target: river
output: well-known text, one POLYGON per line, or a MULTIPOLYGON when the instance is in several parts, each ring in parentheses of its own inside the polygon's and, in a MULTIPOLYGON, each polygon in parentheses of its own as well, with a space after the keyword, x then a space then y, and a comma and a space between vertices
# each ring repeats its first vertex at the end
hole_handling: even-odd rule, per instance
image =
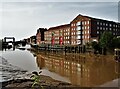
MULTIPOLYGON (((59 53, 45 52, 41 52, 35 56, 33 55, 34 53, 30 51, 26 50, 22 50, 16 49, 14 51, 10 50, 5 51, 1 51, 1 55, 8 63, 13 65, 13 67, 15 67, 21 70, 25 70, 29 72, 30 73, 33 71, 42 71, 42 75, 46 75, 51 77, 54 79, 66 82, 71 83, 74 85, 78 85, 84 87, 91 87, 98 86, 113 80, 118 78, 119 72, 119 63, 115 62, 112 55, 102 56, 95 56, 88 54, 71 54, 69 53, 65 55, 66 54, 59 53)), ((5 76, 7 76, 10 74, 8 73, 9 74, 5 76)))

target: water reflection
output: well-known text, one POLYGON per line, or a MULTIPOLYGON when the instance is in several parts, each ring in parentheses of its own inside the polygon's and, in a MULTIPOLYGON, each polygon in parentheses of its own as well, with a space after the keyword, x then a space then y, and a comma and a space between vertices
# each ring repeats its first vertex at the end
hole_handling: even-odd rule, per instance
POLYGON ((91 56, 87 54, 86 55, 80 54, 70 54, 70 53, 66 55, 62 54, 48 53, 42 53, 41 51, 41 53, 37 55, 36 61, 38 66, 40 69, 47 68, 49 71, 54 72, 64 77, 69 78, 70 82, 75 85, 79 85, 83 87, 91 87, 98 86, 114 79, 118 78, 119 73, 118 69, 120 66, 120 64, 114 61, 112 57, 112 56, 109 55, 105 57, 106 56, 91 56))

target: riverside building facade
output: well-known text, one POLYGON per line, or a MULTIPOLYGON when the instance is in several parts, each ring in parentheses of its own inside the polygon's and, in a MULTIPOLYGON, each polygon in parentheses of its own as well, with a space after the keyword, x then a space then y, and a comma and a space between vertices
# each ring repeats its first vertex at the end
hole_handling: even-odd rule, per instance
POLYGON ((109 31, 110 32, 115 36, 120 36, 120 23, 115 22, 101 19, 94 18, 87 16, 86 16, 79 14, 76 18, 71 21, 70 24, 67 24, 54 27, 49 28, 46 32, 45 30, 45 37, 44 35, 45 39, 44 40, 46 44, 50 44, 53 45, 57 44, 62 45, 84 45, 89 42, 94 41, 98 41, 98 39, 103 32, 105 31, 109 31))
POLYGON ((58 26, 49 28, 48 31, 45 32, 45 42, 46 44, 59 45, 69 45, 70 43, 70 24, 66 24, 64 25, 58 26))
POLYGON ((44 40, 44 36, 45 36, 44 32, 48 30, 45 28, 40 28, 37 30, 36 37, 36 43, 39 45, 43 43, 45 43, 44 40))

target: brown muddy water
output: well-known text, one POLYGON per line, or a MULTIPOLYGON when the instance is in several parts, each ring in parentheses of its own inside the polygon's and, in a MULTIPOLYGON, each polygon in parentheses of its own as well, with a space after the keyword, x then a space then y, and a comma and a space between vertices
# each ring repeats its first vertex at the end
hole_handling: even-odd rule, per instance
POLYGON ((66 78, 74 85, 78 85, 82 87, 92 87, 99 86, 103 84, 118 78, 120 73, 120 68, 119 70, 120 64, 119 62, 114 61, 113 55, 109 55, 105 56, 96 55, 96 56, 92 54, 83 54, 67 53, 66 55, 57 53, 40 53, 39 55, 38 53, 36 60, 37 64, 41 70, 42 69, 45 68, 52 72, 54 72, 66 78))
MULTIPOLYGON (((54 79, 66 82, 68 82, 74 85, 78 85, 82 87, 92 87, 99 86, 103 84, 118 78, 118 76, 120 73, 119 71, 120 63, 116 62, 113 57, 113 55, 102 56, 98 55, 96 56, 92 54, 83 54, 67 53, 66 55, 63 53, 42 52, 36 54, 27 50, 20 50, 16 49, 15 51, 7 51, 1 52, 2 54, 1 56, 5 59, 11 64, 28 71, 29 72, 36 71, 34 70, 38 71, 42 70, 42 75, 46 75, 51 77, 54 79), (36 56, 33 55, 35 54, 36 56)), ((8 74, 9 76, 9 73, 8 74)))

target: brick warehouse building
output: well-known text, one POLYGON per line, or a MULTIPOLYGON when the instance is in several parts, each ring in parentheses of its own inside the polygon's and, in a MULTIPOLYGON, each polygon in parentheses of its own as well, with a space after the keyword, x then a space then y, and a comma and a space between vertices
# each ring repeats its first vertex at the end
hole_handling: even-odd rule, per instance
POLYGON ((118 23, 111 21, 104 20, 90 17, 88 16, 84 16, 79 14, 72 22, 71 20, 71 28, 70 26, 71 30, 71 45, 85 44, 86 43, 95 40, 93 39, 97 40, 100 35, 105 31, 109 31, 113 33, 114 36, 120 36, 120 23, 118 23))
POLYGON ((51 45, 57 44, 62 45, 66 45, 70 44, 70 24, 67 24, 59 26, 49 28, 48 31, 45 32, 45 43, 48 44, 53 44, 51 45))
POLYGON ((90 17, 88 16, 84 16, 80 14, 76 17, 76 18, 71 21, 70 24, 60 25, 61 26, 52 27, 47 30, 44 35, 45 39, 44 40, 46 44, 50 44, 55 45, 53 44, 68 45, 82 45, 95 40, 98 40, 99 36, 105 31, 110 31, 115 36, 120 36, 120 23, 115 22, 111 21, 104 20, 90 17))
POLYGON ((48 30, 45 28, 40 28, 37 30, 36 37, 36 42, 38 45, 42 43, 44 43, 44 35, 45 37, 44 32, 48 30))

